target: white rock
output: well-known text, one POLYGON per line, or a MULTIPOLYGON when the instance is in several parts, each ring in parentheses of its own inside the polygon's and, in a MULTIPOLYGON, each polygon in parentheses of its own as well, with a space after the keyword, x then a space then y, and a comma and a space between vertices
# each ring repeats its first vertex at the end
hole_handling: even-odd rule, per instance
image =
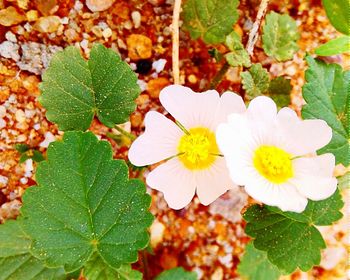
POLYGON ((0 118, 4 117, 6 114, 6 108, 4 106, 0 106, 0 118))
POLYGON ((0 175, 0 185, 6 185, 8 182, 8 178, 4 176, 0 175))
POLYGON ((131 14, 131 15, 134 25, 135 28, 139 28, 141 25, 141 16, 140 12, 136 11, 133 11, 131 14))
POLYGON ((4 42, 0 44, 0 56, 17 61, 20 59, 19 52, 18 54, 19 47, 18 45, 12 42, 8 41, 4 41, 4 42))
POLYGON ((141 89, 141 92, 145 91, 146 89, 147 91, 147 83, 145 81, 141 80, 137 80, 137 83, 141 89))
POLYGON ((167 62, 167 60, 165 59, 161 59, 154 61, 152 64, 152 68, 158 73, 160 73, 164 68, 167 62))
POLYGON ((89 9, 93 12, 98 12, 106 10, 111 7, 115 0, 86 0, 86 4, 89 9))
POLYGON ((151 244, 152 248, 154 248, 163 240, 163 236, 165 228, 165 227, 162 223, 157 220, 154 220, 154 221, 150 228, 150 236, 151 244))
POLYGON ((46 132, 45 134, 45 138, 44 141, 43 141, 38 145, 41 147, 46 148, 48 147, 50 143, 56 141, 56 137, 50 132, 46 132))
POLYGON ((17 42, 17 39, 15 34, 10 31, 9 31, 5 34, 5 38, 9 41, 15 43, 17 42))
POLYGON ((26 177, 30 177, 32 176, 33 166, 33 160, 31 159, 27 159, 25 162, 25 172, 24 176, 26 177))

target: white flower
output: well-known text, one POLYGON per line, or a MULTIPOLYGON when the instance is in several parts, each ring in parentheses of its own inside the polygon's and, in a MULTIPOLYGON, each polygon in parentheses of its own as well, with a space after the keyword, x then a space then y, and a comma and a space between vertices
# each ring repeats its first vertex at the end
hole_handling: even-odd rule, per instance
POLYGON ((316 157, 316 151, 326 145, 332 139, 332 129, 322 120, 300 120, 294 111, 288 108, 283 108, 277 113, 276 104, 268 97, 258 97, 252 100, 245 114, 233 114, 228 117, 228 123, 221 124, 217 130, 217 143, 224 155, 233 181, 240 185, 244 185, 247 193, 255 199, 268 205, 276 206, 285 211, 303 212, 309 199, 314 200, 320 200, 325 199, 332 195, 336 189, 337 181, 332 175, 335 165, 335 157, 331 154, 324 154, 316 157))
POLYGON ((221 96, 214 90, 210 90, 203 93, 195 93, 189 88, 177 85, 172 85, 163 89, 160 94, 160 101, 164 107, 175 119, 177 124, 156 111, 148 112, 145 118, 145 133, 134 141, 129 151, 129 161, 136 166, 143 166, 156 163, 164 160, 168 160, 148 174, 146 181, 149 186, 162 192, 169 206, 174 209, 180 209, 189 204, 196 192, 201 204, 208 205, 228 190, 236 186, 231 180, 223 157, 216 144, 215 131, 218 125, 227 119, 228 115, 232 113, 241 113, 245 111, 245 106, 241 97, 231 92, 226 92, 221 96))

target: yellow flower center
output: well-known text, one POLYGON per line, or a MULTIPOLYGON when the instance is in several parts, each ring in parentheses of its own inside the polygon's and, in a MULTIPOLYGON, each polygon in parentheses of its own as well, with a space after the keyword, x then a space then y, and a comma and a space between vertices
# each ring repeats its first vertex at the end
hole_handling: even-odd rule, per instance
POLYGON ((215 134, 208 129, 203 127, 198 127, 188 130, 189 134, 186 134, 180 139, 178 147, 179 157, 180 161, 184 164, 184 166, 191 170, 198 170, 205 169, 211 166, 214 162, 219 154, 219 149, 216 142, 215 134))
POLYGON ((258 148, 255 152, 253 160, 254 166, 258 170, 260 174, 273 183, 279 184, 285 182, 293 176, 292 156, 285 151, 275 146, 271 146, 263 145, 258 148))

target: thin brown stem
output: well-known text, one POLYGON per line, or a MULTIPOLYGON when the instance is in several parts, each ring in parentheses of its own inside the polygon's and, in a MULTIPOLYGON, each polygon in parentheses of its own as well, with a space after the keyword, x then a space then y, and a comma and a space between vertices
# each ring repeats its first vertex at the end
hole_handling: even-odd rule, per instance
POLYGON ((174 5, 172 24, 172 64, 173 74, 174 84, 179 84, 180 82, 179 58, 179 21, 181 6, 181 0, 175 0, 174 5))
POLYGON ((151 280, 148 266, 148 262, 146 249, 144 249, 144 251, 143 249, 141 253, 142 255, 142 263, 144 272, 143 274, 144 280, 150 280, 150 278, 151 280))

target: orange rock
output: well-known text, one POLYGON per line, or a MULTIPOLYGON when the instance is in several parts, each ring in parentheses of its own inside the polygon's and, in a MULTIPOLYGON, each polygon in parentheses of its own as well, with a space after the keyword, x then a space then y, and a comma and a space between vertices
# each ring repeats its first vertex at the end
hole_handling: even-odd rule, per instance
POLYGON ((178 266, 178 257, 175 255, 168 252, 168 250, 165 250, 163 253, 161 258, 160 259, 160 264, 163 269, 166 270, 174 268, 178 266))
POLYGON ((61 25, 60 18, 57 16, 49 16, 45 17, 42 17, 38 19, 33 27, 36 30, 42 33, 51 33, 57 31, 60 25, 61 25))
POLYGON ((133 60, 146 59, 151 57, 152 55, 152 43, 151 39, 146 36, 138 34, 132 34, 127 38, 127 42, 128 54, 129 58, 133 60))
POLYGON ((0 11, 0 25, 7 26, 17 25, 18 24, 25 20, 26 18, 25 16, 17 12, 17 11, 14 7, 10 6, 0 11))
POLYGON ((160 77, 149 81, 147 85, 147 90, 152 98, 159 98, 160 91, 165 87, 170 84, 169 80, 167 78, 163 77, 160 77))
POLYGON ((54 13, 58 6, 57 5, 57 1, 55 0, 35 0, 35 4, 37 8, 43 15, 47 16, 54 13))

